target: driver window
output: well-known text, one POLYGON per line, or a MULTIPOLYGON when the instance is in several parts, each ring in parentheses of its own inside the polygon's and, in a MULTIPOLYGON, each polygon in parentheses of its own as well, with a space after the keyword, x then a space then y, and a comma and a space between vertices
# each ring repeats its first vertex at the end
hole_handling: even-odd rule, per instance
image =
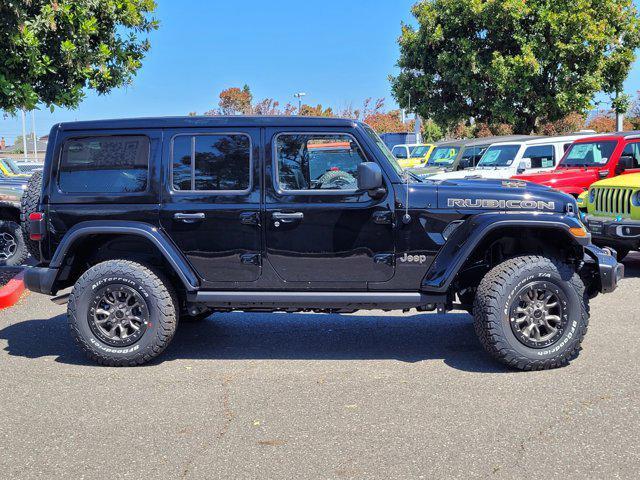
POLYGON ((629 143, 624 149, 621 156, 627 156, 632 158, 633 163, 631 168, 635 169, 640 168, 640 143, 629 143))
POLYGON ((529 158, 531 161, 531 168, 549 168, 555 166, 555 154, 553 145, 539 145, 537 146, 531 146, 526 149, 523 158, 529 158))
POLYGON ((396 158, 401 159, 407 159, 408 157, 407 151, 405 147, 403 146, 395 146, 392 151, 392 153, 396 158))
POLYGON ((287 191, 298 191, 302 190, 319 191, 335 190, 348 191, 355 191, 357 187, 357 171, 359 163, 367 161, 354 138, 346 134, 281 134, 276 137, 275 144, 275 151, 277 166, 277 177, 280 190, 287 191))

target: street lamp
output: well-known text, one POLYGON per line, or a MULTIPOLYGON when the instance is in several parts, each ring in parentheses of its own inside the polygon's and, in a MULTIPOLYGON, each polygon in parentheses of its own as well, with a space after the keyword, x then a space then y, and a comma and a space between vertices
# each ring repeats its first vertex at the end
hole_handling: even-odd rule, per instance
POLYGON ((302 102, 302 98, 307 95, 305 92, 297 92, 299 93, 295 93, 293 96, 298 99, 298 105, 299 103, 298 111, 298 115, 300 115, 300 113, 302 102))

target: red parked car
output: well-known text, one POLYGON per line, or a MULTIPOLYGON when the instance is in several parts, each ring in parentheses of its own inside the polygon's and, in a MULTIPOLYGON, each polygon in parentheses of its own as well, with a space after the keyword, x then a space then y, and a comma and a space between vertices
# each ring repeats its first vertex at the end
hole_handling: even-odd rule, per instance
POLYGON ((520 175, 512 178, 532 182, 549 186, 576 197, 583 192, 589 189, 590 185, 598 180, 626 173, 640 173, 640 131, 599 135, 583 138, 575 141, 567 150, 555 170, 548 172, 520 175))

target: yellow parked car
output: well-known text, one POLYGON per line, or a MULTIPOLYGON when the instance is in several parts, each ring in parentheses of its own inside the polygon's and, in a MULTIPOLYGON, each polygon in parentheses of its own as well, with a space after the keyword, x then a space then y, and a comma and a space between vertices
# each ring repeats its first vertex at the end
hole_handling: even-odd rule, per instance
POLYGON ((392 152, 397 159, 401 167, 406 168, 411 168, 425 165, 428 161, 429 157, 435 146, 434 144, 401 144, 393 147, 392 152))
POLYGON ((640 172, 615 176, 593 183, 587 192, 583 192, 578 198, 578 203, 583 221, 590 231, 595 244, 601 247, 610 247, 616 250, 619 259, 623 258, 632 250, 640 250, 640 172))
POLYGON ((30 174, 22 172, 15 162, 11 159, 7 158, 0 158, 0 172, 6 177, 17 177, 26 178, 30 177, 30 174))

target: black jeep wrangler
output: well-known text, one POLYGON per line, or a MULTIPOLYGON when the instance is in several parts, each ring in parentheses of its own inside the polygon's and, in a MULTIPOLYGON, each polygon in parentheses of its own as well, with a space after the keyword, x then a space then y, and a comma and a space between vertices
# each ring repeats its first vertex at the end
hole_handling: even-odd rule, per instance
POLYGON ((352 312, 359 309, 445 311, 457 308, 473 313, 478 337, 491 355, 519 370, 560 367, 577 355, 588 325, 588 298, 615 289, 624 272, 610 252, 594 247, 577 214, 576 200, 553 189, 523 182, 482 180, 428 181, 406 174, 371 127, 353 120, 300 117, 187 117, 78 122, 55 125, 51 131, 42 183, 31 182, 27 194, 34 209, 23 213, 41 265, 27 270, 25 280, 28 289, 53 296, 72 286, 58 301, 68 300, 68 317, 72 334, 89 357, 102 364, 114 366, 137 365, 151 360, 167 347, 180 321, 201 319, 217 311, 352 312))

